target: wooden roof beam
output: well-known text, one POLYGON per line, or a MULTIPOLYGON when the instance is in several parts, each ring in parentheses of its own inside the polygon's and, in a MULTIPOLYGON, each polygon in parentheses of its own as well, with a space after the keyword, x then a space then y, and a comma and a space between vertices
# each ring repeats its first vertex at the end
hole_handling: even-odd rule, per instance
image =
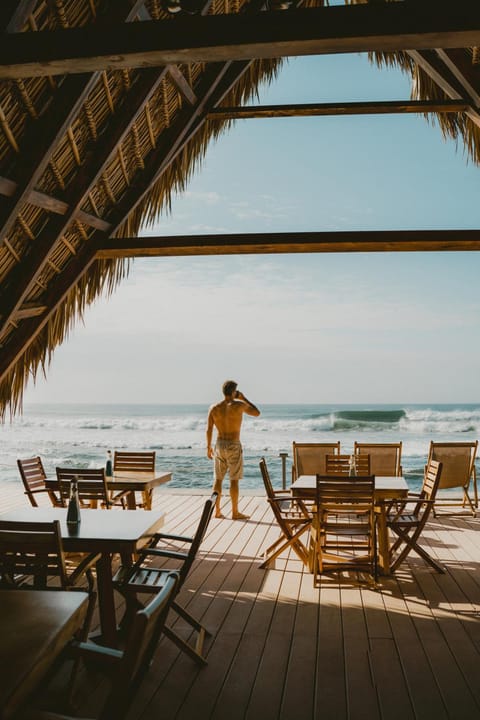
POLYGON ((208 115, 208 120, 216 120, 259 118, 289 117, 362 115, 367 114, 420 113, 452 113, 465 112, 472 106, 467 102, 452 100, 443 102, 429 101, 380 101, 336 103, 296 104, 221 107, 212 109, 208 115))
POLYGON ((455 49, 445 50, 436 48, 436 53, 440 59, 460 83, 464 91, 463 96, 471 99, 474 105, 478 108, 480 107, 480 66, 474 66, 466 52, 462 49, 455 49))
POLYGON ((130 238, 109 238, 100 242, 97 257, 101 259, 145 257, 250 254, 370 252, 476 251, 480 251, 480 230, 410 230, 406 231, 392 230, 390 231, 338 231, 287 233, 229 234, 181 236, 153 236, 130 238))
POLYGON ((104 29, 92 26, 34 33, 22 33, 4 36, 0 49, 0 79, 100 71, 104 69, 118 69, 195 62, 221 62, 237 60, 332 53, 409 50, 413 49, 473 47, 480 44, 480 5, 469 0, 424 0, 420 3, 406 0, 402 2, 314 8, 303 8, 287 11, 259 12, 253 21, 250 13, 187 17, 178 17, 169 21, 147 21, 129 24, 110 24, 106 33, 104 29))
MULTIPOLYGON (((31 190, 27 195, 25 201, 30 204, 60 215, 65 215, 69 208, 68 204, 64 201, 36 190, 31 190)), ((78 220, 89 226, 107 233, 111 226, 108 222, 97 216, 80 210, 77 215, 78 220)), ((15 194, 17 187, 17 183, 10 179, 0 176, 0 195, 11 197, 15 194)))

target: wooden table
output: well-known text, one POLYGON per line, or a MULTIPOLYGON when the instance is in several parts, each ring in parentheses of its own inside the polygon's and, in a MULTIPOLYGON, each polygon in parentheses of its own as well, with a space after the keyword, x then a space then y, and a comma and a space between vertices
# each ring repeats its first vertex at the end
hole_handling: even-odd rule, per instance
POLYGON ((161 472, 157 471, 151 472, 136 471, 132 472, 128 471, 120 471, 111 478, 107 477, 108 488, 115 493, 121 491, 129 491, 127 497, 127 505, 128 509, 136 509, 135 491, 141 492, 143 496, 144 504, 145 509, 151 510, 151 491, 156 487, 164 484, 170 481, 172 476, 172 472, 161 472))
MULTIPOLYGON (((107 477, 108 489, 114 493, 122 491, 128 491, 127 500, 127 505, 128 509, 136 509, 135 492, 141 492, 143 496, 145 510, 151 510, 151 491, 156 487, 164 484, 170 481, 172 477, 172 472, 155 471, 151 472, 137 471, 120 471, 112 477, 107 477)), ((46 478, 45 483, 47 488, 58 493, 58 482, 56 478, 46 478)))
MULTIPOLYGON (((377 527, 377 537, 379 561, 380 569, 382 574, 386 575, 390 574, 388 529, 386 521, 385 501, 395 500, 405 498, 408 494, 408 486, 404 478, 400 476, 394 477, 375 476, 375 500, 378 504, 377 527)), ((311 499, 315 497, 316 491, 316 475, 301 475, 291 486, 292 494, 296 497, 307 499, 311 499)))
POLYGON ((28 697, 41 683, 47 672, 76 631, 82 627, 88 607, 88 594, 83 592, 11 590, 0 590, 0 665, 1 669, 0 694, 0 720, 11 718, 28 697))
POLYGON ((134 513, 100 509, 81 509, 81 522, 78 529, 73 530, 66 525, 66 508, 38 508, 28 507, 6 512, 1 515, 2 520, 29 521, 47 521, 60 520, 63 545, 66 552, 101 553, 100 557, 96 564, 99 611, 103 642, 108 646, 116 647, 116 624, 114 594, 112 580, 112 556, 115 552, 120 554, 124 562, 130 561, 133 554, 146 545, 152 537, 164 525, 164 513, 159 511, 149 511, 134 513))

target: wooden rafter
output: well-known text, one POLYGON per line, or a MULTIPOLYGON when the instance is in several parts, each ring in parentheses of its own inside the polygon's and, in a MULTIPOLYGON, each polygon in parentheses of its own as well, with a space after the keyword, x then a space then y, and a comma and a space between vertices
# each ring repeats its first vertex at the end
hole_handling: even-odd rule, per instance
POLYGON ((150 189, 157 181, 189 141, 205 122, 210 108, 215 107, 238 80, 248 67, 250 62, 240 62, 238 63, 227 63, 220 66, 214 65, 206 75, 202 83, 202 87, 197 90, 198 100, 194 106, 187 106, 180 113, 174 125, 163 132, 157 147, 150 155, 144 171, 136 184, 129 189, 117 207, 112 221, 113 225, 112 234, 122 225, 128 215, 143 199, 150 189))
POLYGON ((408 113, 454 113, 465 112, 471 107, 469 103, 455 100, 442 102, 430 101, 383 101, 336 103, 265 105, 214 108, 209 113, 208 118, 220 120, 235 119, 285 117, 348 115, 408 113))
POLYGON ((13 78, 98 71, 106 69, 130 68, 193 62, 215 62, 300 55, 377 51, 420 50, 439 47, 445 48, 472 47, 480 44, 480 6, 470 0, 422 0, 421 4, 408 1, 402 2, 300 9, 283 12, 259 12, 253 23, 251 14, 232 14, 176 18, 170 22, 152 21, 134 23, 127 28, 122 24, 111 24, 107 33, 93 26, 37 33, 22 33, 5 37, 0 48, 0 78, 13 78))
POLYGON ((135 257, 151 257, 174 256, 276 253, 365 252, 386 252, 451 251, 480 250, 480 230, 417 230, 397 231, 341 231, 288 233, 224 234, 186 236, 117 238, 106 238, 99 246, 96 258, 105 259, 135 257))
POLYGON ((78 214, 82 203, 120 143, 131 128, 137 116, 155 91, 165 75, 166 70, 148 69, 133 86, 122 109, 112 120, 107 137, 102 137, 98 150, 81 169, 71 192, 67 194, 68 211, 64 214, 51 219, 36 238, 27 258, 9 274, 9 289, 0 296, 0 314, 2 318, 0 329, 0 336, 27 296, 45 265, 49 255, 72 221, 78 214))
POLYGON ((460 67, 455 64, 455 72, 452 71, 454 64, 453 57, 450 58, 449 66, 446 65, 441 56, 437 50, 409 50, 408 54, 452 100, 468 100, 471 106, 465 111, 467 116, 480 128, 480 109, 476 107, 477 103, 470 93, 470 85, 466 80, 462 83, 463 73, 460 67))
MULTIPOLYGON (((68 204, 64 201, 60 199, 39 191, 31 190, 26 197, 26 202, 34 206, 39 207, 54 213, 62 215, 66 214, 68 210, 68 204)), ((82 223, 100 230, 104 232, 108 232, 111 226, 109 223, 94 215, 80 210, 76 216, 82 223)), ((7 197, 11 197, 15 194, 17 187, 17 183, 11 179, 0 176, 0 195, 7 197)))
POLYGON ((472 98, 471 99, 476 108, 480 108, 480 79, 478 69, 474 73, 474 67, 469 57, 463 50, 453 49, 448 50, 436 49, 437 55, 460 83, 463 89, 464 97, 472 98))
POLYGON ((13 338, 1 352, 0 377, 0 383, 29 345, 34 341, 45 326, 51 316, 72 288, 95 260, 96 248, 95 244, 88 243, 83 246, 75 257, 71 260, 66 268, 50 284, 45 297, 45 309, 38 314, 23 320, 13 338))
MULTIPOLYGON (((31 124, 28 132, 22 139, 22 155, 16 166, 17 186, 9 202, 5 204, 0 215, 0 242, 10 231, 23 204, 28 201, 32 191, 45 171, 56 147, 79 112, 90 93, 98 81, 99 73, 67 77, 60 86, 53 101, 39 120, 31 124)), ((144 0, 135 2, 133 6, 129 0, 122 0, 115 8, 115 18, 119 20, 123 19, 128 22, 134 19, 139 7, 143 5, 144 0)), ((22 14, 22 25, 25 20, 22 14)), ((33 35, 28 33, 29 38, 33 35)))
POLYGON ((184 98, 188 102, 193 105, 197 102, 197 98, 193 90, 187 81, 182 73, 176 65, 170 65, 168 68, 169 74, 174 83, 181 94, 184 98))
POLYGON ((20 31, 20 30, 26 22, 29 16, 33 11, 38 0, 20 0, 20 2, 1 3, 8 7, 9 3, 12 8, 15 6, 12 10, 8 21, 6 24, 6 32, 12 33, 20 31))

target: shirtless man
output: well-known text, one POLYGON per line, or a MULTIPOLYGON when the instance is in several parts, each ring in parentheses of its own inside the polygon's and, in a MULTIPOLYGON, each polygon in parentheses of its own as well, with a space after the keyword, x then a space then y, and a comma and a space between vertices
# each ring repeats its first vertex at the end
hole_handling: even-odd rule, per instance
POLYGON ((241 426, 244 413, 248 415, 257 417, 261 414, 257 407, 246 398, 237 388, 237 383, 230 380, 223 383, 224 400, 211 406, 208 414, 206 436, 208 458, 214 459, 214 492, 218 493, 216 504, 215 517, 220 518, 224 517, 221 511, 221 499, 222 483, 228 469, 230 480, 230 494, 232 506, 232 519, 249 519, 246 515, 240 513, 238 509, 239 489, 239 481, 243 475, 243 454, 240 439, 241 426), (214 426, 218 432, 214 451, 212 444, 212 437, 214 426))

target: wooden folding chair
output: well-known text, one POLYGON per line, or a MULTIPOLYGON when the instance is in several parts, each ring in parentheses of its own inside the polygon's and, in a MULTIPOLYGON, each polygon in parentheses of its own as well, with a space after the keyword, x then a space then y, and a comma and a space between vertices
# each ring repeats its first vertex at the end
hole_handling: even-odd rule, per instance
POLYGON ((478 441, 464 442, 435 442, 431 441, 429 452, 429 460, 435 460, 442 463, 442 471, 438 491, 447 491, 443 496, 438 495, 434 507, 434 516, 440 507, 457 506, 464 508, 468 507, 475 518, 478 505, 478 495, 475 462, 478 446, 478 441), (450 491, 455 488, 462 490, 462 499, 450 495, 450 491), (469 493, 471 482, 473 485, 474 499, 472 500, 469 493))
POLYGON ((274 491, 271 481, 265 458, 262 458, 259 464, 267 496, 268 501, 281 532, 276 541, 264 551, 264 561, 259 567, 264 569, 270 566, 280 554, 290 547, 305 565, 309 565, 309 551, 300 538, 310 529, 312 518, 304 504, 295 500, 289 491, 274 491))
POLYGON ((292 483, 302 475, 308 475, 325 474, 326 470, 326 458, 327 454, 333 455, 340 453, 340 441, 333 443, 301 443, 293 442, 292 451, 293 460, 292 471, 292 483))
POLYGON ((443 470, 442 463, 430 459, 426 469, 422 489, 419 494, 410 493, 405 500, 397 501, 401 506, 393 512, 387 510, 387 527, 394 532, 397 537, 390 549, 390 568, 392 572, 399 567, 409 553, 413 550, 439 573, 444 573, 445 569, 439 562, 433 559, 419 543, 420 538, 430 514, 433 509, 437 492, 440 485, 443 470), (409 512, 408 506, 413 506, 409 512))
MULTIPOLYGON (((326 475, 332 475, 349 476, 351 471, 351 462, 352 456, 347 454, 331 455, 330 454, 326 456, 326 475)), ((370 455, 359 455, 354 457, 354 475, 361 477, 370 475, 370 455)))
POLYGON ((374 508, 374 476, 352 478, 339 475, 331 475, 325 476, 317 475, 316 492, 316 508, 313 521, 313 565, 314 585, 318 586, 321 574, 333 572, 353 571, 370 574, 376 582, 377 576, 376 519, 374 508))
MULTIPOLYGON (((123 472, 133 473, 138 472, 155 472, 156 451, 114 451, 113 469, 114 473, 120 474, 123 472)), ((142 491, 142 503, 136 503, 137 507, 142 507, 146 509, 151 509, 152 503, 153 489, 142 491)), ((114 497, 116 502, 117 496, 114 497)))
POLYGON ((78 555, 79 561, 73 564, 64 552, 59 520, 47 522, 0 521, 0 589, 25 589, 36 590, 49 589, 68 590, 75 589, 82 590, 80 583, 87 581, 90 600, 83 635, 87 634, 95 603, 96 595, 92 569, 101 555, 95 553, 78 555))
POLYGON ((374 476, 393 477, 397 477, 402 475, 401 457, 402 447, 402 442, 395 443, 374 443, 354 442, 354 453, 358 462, 363 455, 370 455, 370 471, 374 476))
POLYGON ((17 459, 17 464, 25 490, 25 493, 33 507, 38 507, 38 503, 35 496, 41 493, 47 493, 51 503, 55 507, 62 507, 61 499, 54 492, 45 486, 46 475, 42 461, 40 457, 36 457, 27 459, 17 459))
MULTIPOLYGON (((211 519, 218 493, 213 493, 205 503, 194 537, 189 537, 160 533, 156 534, 150 545, 140 551, 139 559, 131 567, 121 567, 114 578, 114 587, 126 598, 126 610, 121 625, 128 629, 132 614, 142 605, 137 596, 143 594, 159 593, 162 589, 170 570, 164 567, 159 568, 152 565, 152 561, 160 558, 174 561, 179 574, 178 593, 181 589, 195 560, 211 519), (188 549, 183 549, 186 543, 188 549)), ((197 635, 195 646, 190 645, 170 627, 165 626, 163 631, 165 635, 199 664, 206 665, 206 660, 203 654, 203 646, 205 637, 210 635, 206 628, 180 605, 175 596, 171 606, 174 611, 193 628, 197 635)))
POLYGON ((78 495, 81 507, 87 508, 100 506, 109 510, 113 504, 111 500, 104 468, 93 469, 61 468, 57 467, 56 471, 59 488, 63 506, 67 506, 70 495, 71 485, 72 480, 76 478, 78 482, 78 495))

